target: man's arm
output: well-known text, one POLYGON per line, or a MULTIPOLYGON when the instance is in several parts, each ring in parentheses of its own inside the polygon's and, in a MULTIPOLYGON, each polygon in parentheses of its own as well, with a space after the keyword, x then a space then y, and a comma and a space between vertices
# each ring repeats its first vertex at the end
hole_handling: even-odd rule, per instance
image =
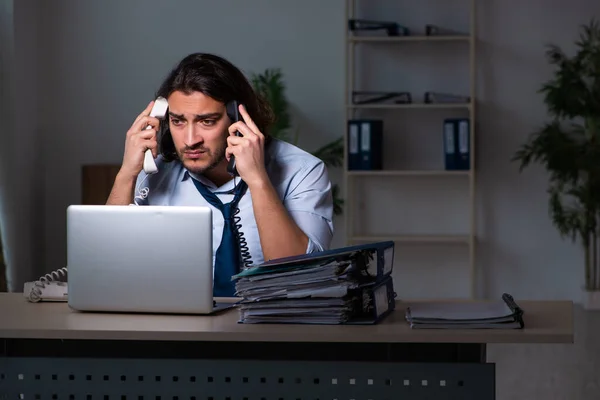
POLYGON ((272 259, 302 254, 306 252, 309 240, 307 236, 298 226, 288 213, 280 199, 275 189, 268 179, 249 188, 252 197, 253 209, 261 244, 263 255, 266 261, 272 259))
POLYGON ((116 177, 112 188, 106 203, 108 205, 128 205, 133 203, 134 194, 136 179, 136 177, 119 172, 116 177))
POLYGON ((107 205, 128 205, 133 202, 135 185, 137 177, 143 166, 144 155, 147 149, 151 150, 154 157, 157 155, 157 149, 156 132, 159 126, 159 120, 154 117, 150 117, 149 113, 155 101, 151 101, 144 111, 138 116, 126 134, 125 147, 122 165, 119 172, 116 177, 110 194, 107 200, 107 205), (152 129, 146 129, 149 125, 152 129))
POLYGON ((277 192, 268 179, 259 185, 255 185, 254 191, 250 189, 252 197, 253 207, 261 244, 265 260, 302 254, 328 249, 333 235, 333 199, 331 191, 331 186, 326 167, 323 162, 317 162, 304 168, 298 172, 282 202, 277 192))
POLYGON ((248 114, 244 106, 240 105, 239 110, 244 120, 236 122, 229 126, 228 146, 225 151, 228 161, 232 155, 236 158, 236 166, 241 177, 247 184, 252 198, 254 214, 263 254, 265 260, 298 255, 328 247, 331 240, 333 228, 331 223, 333 206, 330 183, 324 163, 316 158, 298 168, 292 187, 286 194, 282 202, 267 173, 264 160, 264 148, 265 138, 248 114), (238 137, 237 130, 243 135, 238 137))

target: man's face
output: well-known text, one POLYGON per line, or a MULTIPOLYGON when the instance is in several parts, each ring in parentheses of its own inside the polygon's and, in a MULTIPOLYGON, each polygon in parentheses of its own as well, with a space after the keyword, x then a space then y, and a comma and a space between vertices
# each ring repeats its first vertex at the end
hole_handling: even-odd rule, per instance
POLYGON ((199 92, 194 92, 189 95, 179 91, 175 91, 168 97, 169 111, 169 125, 174 144, 179 158, 185 167, 191 172, 198 174, 209 172, 225 160, 225 150, 227 146, 228 127, 231 123, 226 113, 225 105, 199 92))

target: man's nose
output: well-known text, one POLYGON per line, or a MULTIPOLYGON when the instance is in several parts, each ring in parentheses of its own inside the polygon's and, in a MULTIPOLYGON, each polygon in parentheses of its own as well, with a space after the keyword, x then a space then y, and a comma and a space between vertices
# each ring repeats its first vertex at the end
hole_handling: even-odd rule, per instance
POLYGON ((198 131, 198 128, 196 124, 189 124, 187 127, 185 134, 185 142, 188 146, 192 146, 196 144, 201 141, 202 141, 202 138, 198 131))

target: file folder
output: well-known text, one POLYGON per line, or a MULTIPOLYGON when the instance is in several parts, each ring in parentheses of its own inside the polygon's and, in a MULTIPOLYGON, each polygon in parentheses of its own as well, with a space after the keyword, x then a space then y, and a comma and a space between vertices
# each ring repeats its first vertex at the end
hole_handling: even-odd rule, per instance
POLYGON ((509 293, 504 293, 499 301, 444 302, 434 302, 416 303, 408 307, 405 311, 405 317, 412 329, 524 329, 523 309, 517 305, 513 297, 509 293))
POLYGON ((354 298, 362 302, 357 305, 357 311, 344 323, 349 325, 370 324, 376 324, 381 321, 392 312, 395 310, 396 296, 393 284, 393 280, 391 276, 387 276, 383 281, 361 288, 362 293, 354 298))
POLYGON ((410 92, 369 91, 352 91, 352 104, 360 105, 365 104, 412 104, 412 96, 410 92))
POLYGON ((396 294, 394 290, 392 277, 390 276, 383 281, 377 283, 369 284, 350 290, 346 296, 338 298, 327 298, 313 299, 309 298, 277 299, 256 302, 244 300, 237 304, 240 316, 239 323, 270 323, 287 324, 368 325, 377 324, 394 311, 396 294))
POLYGON ((361 122, 360 135, 361 170, 382 170, 382 158, 383 124, 383 120, 365 120, 361 122))
POLYGON ((348 19, 348 26, 350 31, 379 31, 384 30, 388 36, 405 36, 410 35, 410 31, 407 27, 402 26, 395 22, 363 19, 348 19))
POLYGON ((458 136, 458 149, 457 156, 458 154, 457 167, 460 170, 470 170, 470 123, 469 119, 464 118, 456 120, 458 136))
POLYGON ((340 261, 360 257, 363 264, 363 270, 371 277, 377 280, 382 280, 385 276, 390 275, 393 269, 395 246, 395 241, 381 241, 379 242, 361 244, 299 255, 297 256, 287 257, 270 260, 263 263, 258 266, 241 272, 238 276, 253 274, 269 273, 280 268, 291 268, 301 265, 309 266, 316 262, 321 262, 329 260, 340 261))
POLYGON ((383 120, 360 119, 348 120, 348 170, 379 170, 383 168, 382 156, 383 146, 383 120))
POLYGON ((452 119, 445 119, 443 123, 443 140, 444 160, 444 164, 445 170, 458 170, 457 159, 457 141, 458 141, 455 121, 452 119))
POLYGON ((269 261, 260 265, 243 270, 232 278, 236 283, 236 294, 243 299, 237 304, 240 314, 240 323, 293 323, 316 324, 373 324, 379 322, 395 308, 395 295, 392 276, 394 242, 388 241, 347 247, 269 261))
POLYGON ((446 170, 470 170, 470 122, 468 118, 449 118, 444 120, 443 127, 444 149, 444 164, 446 170))
POLYGON ((427 104, 461 104, 461 103, 468 104, 470 101, 470 97, 468 96, 457 95, 449 93, 443 93, 430 91, 426 91, 424 97, 424 102, 427 104))
POLYGON ((359 147, 360 139, 360 126, 358 122, 350 120, 352 121, 348 121, 348 161, 348 170, 358 170, 362 168, 360 166, 361 162, 359 147))

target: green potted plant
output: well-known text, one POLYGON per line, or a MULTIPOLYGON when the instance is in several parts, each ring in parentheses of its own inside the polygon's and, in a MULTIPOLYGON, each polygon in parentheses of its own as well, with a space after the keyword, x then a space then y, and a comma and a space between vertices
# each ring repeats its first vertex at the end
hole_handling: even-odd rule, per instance
POLYGON ((548 45, 546 54, 549 63, 555 66, 552 78, 541 86, 540 91, 551 118, 532 134, 511 159, 520 163, 519 172, 532 163, 539 163, 547 170, 549 177, 549 213, 562 238, 568 238, 580 244, 584 253, 585 282, 582 299, 583 307, 590 309, 600 309, 600 259, 599 255, 600 189, 600 27, 594 19, 587 25, 582 25, 575 54, 569 57, 557 45, 548 45))
MULTIPOLYGON (((271 136, 288 142, 297 145, 298 139, 298 129, 291 133, 292 125, 288 102, 285 91, 285 86, 281 69, 277 68, 270 68, 261 73, 252 75, 251 79, 254 89, 265 98, 271 106, 275 114, 276 120, 270 132, 271 136)), ((340 167, 343 162, 343 136, 311 152, 315 156, 319 158, 329 167, 340 167)), ((343 200, 340 195, 340 191, 338 185, 334 183, 332 190, 334 201, 334 215, 340 215, 343 210, 343 200)))

